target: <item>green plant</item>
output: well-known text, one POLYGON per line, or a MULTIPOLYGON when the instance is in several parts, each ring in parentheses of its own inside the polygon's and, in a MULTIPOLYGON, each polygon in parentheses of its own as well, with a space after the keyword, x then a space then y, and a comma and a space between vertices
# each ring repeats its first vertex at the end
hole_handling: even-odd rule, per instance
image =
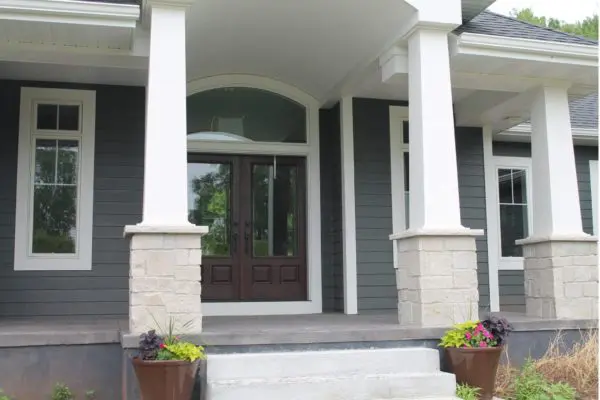
POLYGON ((576 400, 576 394, 575 389, 567 383, 560 382, 556 383, 550 383, 541 373, 537 371, 533 361, 529 358, 523 367, 520 374, 515 378, 514 385, 514 400, 576 400))
POLYGON ((5 393, 1 388, 0 391, 0 400, 14 400, 14 399, 5 394, 5 393))
POLYGON ((95 390, 91 389, 92 390, 87 390, 85 393, 85 399, 88 400, 95 400, 96 398, 96 394, 95 390))
POLYGON ((463 348, 484 347, 495 347, 498 343, 496 338, 484 327, 480 321, 467 321, 467 322, 455 325, 452 329, 448 330, 441 339, 440 346, 445 347, 463 348))
POLYGON ((56 383, 53 389, 52 395, 51 396, 51 400, 73 400, 76 398, 75 397, 70 389, 66 384, 62 383, 56 383))
MULTIPOLYGON (((139 357, 143 360, 177 360, 193 362, 201 359, 205 359, 206 355, 204 347, 190 342, 181 340, 181 338, 175 334, 176 326, 175 320, 172 317, 163 331, 162 335, 157 334, 154 330, 144 333, 140 336, 139 357)), ((183 328, 187 328, 192 323, 190 322, 183 324, 183 328)), ((160 328, 160 324, 154 319, 156 325, 160 328)))
POLYGON ((479 388, 468 386, 470 385, 462 384, 458 384, 456 390, 456 396, 461 399, 464 400, 478 400, 478 394, 480 390, 479 388))

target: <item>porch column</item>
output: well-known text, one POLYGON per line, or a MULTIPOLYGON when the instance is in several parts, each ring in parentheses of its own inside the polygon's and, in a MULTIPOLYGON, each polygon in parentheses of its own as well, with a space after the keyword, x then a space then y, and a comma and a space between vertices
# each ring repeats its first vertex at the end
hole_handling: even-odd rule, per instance
POLYGON ((125 227, 125 235, 130 236, 129 327, 130 333, 135 334, 151 329, 164 329, 172 319, 181 330, 183 324, 189 324, 186 333, 199 333, 201 329, 200 275, 201 253, 201 237, 208 229, 188 223, 187 189, 186 90, 185 15, 191 0, 147 0, 145 5, 148 9, 151 24, 149 69, 146 98, 147 103, 146 120, 144 185, 142 223, 125 227))
POLYGON ((390 236, 397 247, 397 283, 399 298, 399 320, 401 325, 446 326, 472 318, 478 318, 478 292, 475 236, 483 232, 467 229, 461 225, 455 138, 448 45, 448 30, 425 25, 414 27, 408 37, 409 102, 410 200, 410 230, 390 236))
POLYGON ((524 259, 526 310, 528 315, 541 318, 560 319, 576 318, 595 319, 598 313, 598 264, 596 239, 583 232, 567 91, 567 87, 542 87, 536 91, 531 110, 532 181, 533 197, 532 201, 533 225, 529 237, 517 242, 524 246, 524 259))

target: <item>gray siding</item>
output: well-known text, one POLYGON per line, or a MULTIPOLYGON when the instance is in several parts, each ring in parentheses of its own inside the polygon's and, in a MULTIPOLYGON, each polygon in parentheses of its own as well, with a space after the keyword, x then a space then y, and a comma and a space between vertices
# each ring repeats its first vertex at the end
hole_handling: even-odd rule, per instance
MULTIPOLYGON (((397 309, 397 296, 393 261, 392 244, 387 237, 392 231, 392 220, 389 135, 389 105, 406 105, 406 103, 367 99, 354 99, 354 125, 356 217, 358 287, 358 305, 360 311, 397 309)), ((476 229, 484 229, 486 224, 482 134, 481 129, 465 128, 456 128, 457 156, 462 222, 465 226, 476 229)), ((477 241, 481 305, 486 307, 489 303, 489 297, 487 267, 487 243, 485 237, 479 237, 477 241)))
MULTIPOLYGON (((463 226, 473 229, 487 229, 484 163, 483 152, 483 136, 481 128, 474 128, 456 127, 456 142, 461 220, 463 226)), ((479 304, 481 308, 489 308, 489 288, 488 265, 487 236, 480 236, 476 238, 479 291, 479 304)))
POLYGON ((322 251, 322 269, 323 311, 343 311, 342 231, 341 198, 341 160, 339 104, 331 109, 320 111, 320 159, 321 199, 322 251))
POLYGON ((110 86, 74 85, 9 81, 0 81, 0 112, 2 144, 0 148, 0 316, 22 316, 113 315, 128 315, 128 242, 123 237, 123 226, 140 222, 142 205, 145 93, 143 88, 110 86), (20 90, 21 86, 61 87, 96 90, 97 111, 96 120, 96 146, 94 180, 94 215, 92 271, 14 271, 13 261, 18 127, 20 90))
MULTIPOLYGON (((586 233, 593 234, 593 223, 591 193, 591 187, 589 165, 589 160, 598 160, 598 147, 592 146, 574 146, 582 219, 583 229, 586 233)), ((524 276, 523 271, 499 271, 500 308, 504 311, 511 311, 522 312, 525 308, 524 283, 524 276)), ((493 153, 497 156, 527 157, 531 157, 531 147, 529 143, 494 142, 493 147, 493 153)))

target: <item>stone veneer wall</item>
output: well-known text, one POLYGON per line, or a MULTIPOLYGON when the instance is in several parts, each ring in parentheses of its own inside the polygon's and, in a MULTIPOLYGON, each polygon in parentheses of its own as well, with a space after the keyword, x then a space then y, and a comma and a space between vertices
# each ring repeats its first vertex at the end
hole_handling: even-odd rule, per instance
POLYGON ((551 319, 596 319, 598 315, 598 268, 597 243, 594 239, 585 241, 546 241, 534 243, 524 244, 524 265, 526 308, 528 316, 551 319))
POLYGON ((398 255, 396 276, 397 280, 399 321, 401 325, 439 326, 446 327, 468 319, 478 318, 478 289, 476 244, 474 236, 438 236, 413 236, 396 240, 398 255))
POLYGON ((201 240, 199 234, 179 233, 136 233, 131 236, 129 333, 138 333, 155 328, 157 323, 165 327, 172 318, 180 330, 182 324, 189 324, 185 330, 191 332, 201 332, 202 327, 201 304, 201 252, 200 248, 201 240))

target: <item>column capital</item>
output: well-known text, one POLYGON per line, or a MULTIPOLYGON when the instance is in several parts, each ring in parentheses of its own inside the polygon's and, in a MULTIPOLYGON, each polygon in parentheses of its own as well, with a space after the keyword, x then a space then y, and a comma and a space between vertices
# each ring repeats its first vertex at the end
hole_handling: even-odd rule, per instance
POLYGON ((416 21, 407 28, 402 34, 402 39, 406 40, 410 38, 414 33, 421 31, 436 31, 442 33, 447 34, 451 32, 459 26, 460 24, 446 22, 434 21, 416 21))
POLYGON ((195 0, 144 0, 143 6, 148 7, 168 7, 183 8, 187 8, 191 7, 195 0))

